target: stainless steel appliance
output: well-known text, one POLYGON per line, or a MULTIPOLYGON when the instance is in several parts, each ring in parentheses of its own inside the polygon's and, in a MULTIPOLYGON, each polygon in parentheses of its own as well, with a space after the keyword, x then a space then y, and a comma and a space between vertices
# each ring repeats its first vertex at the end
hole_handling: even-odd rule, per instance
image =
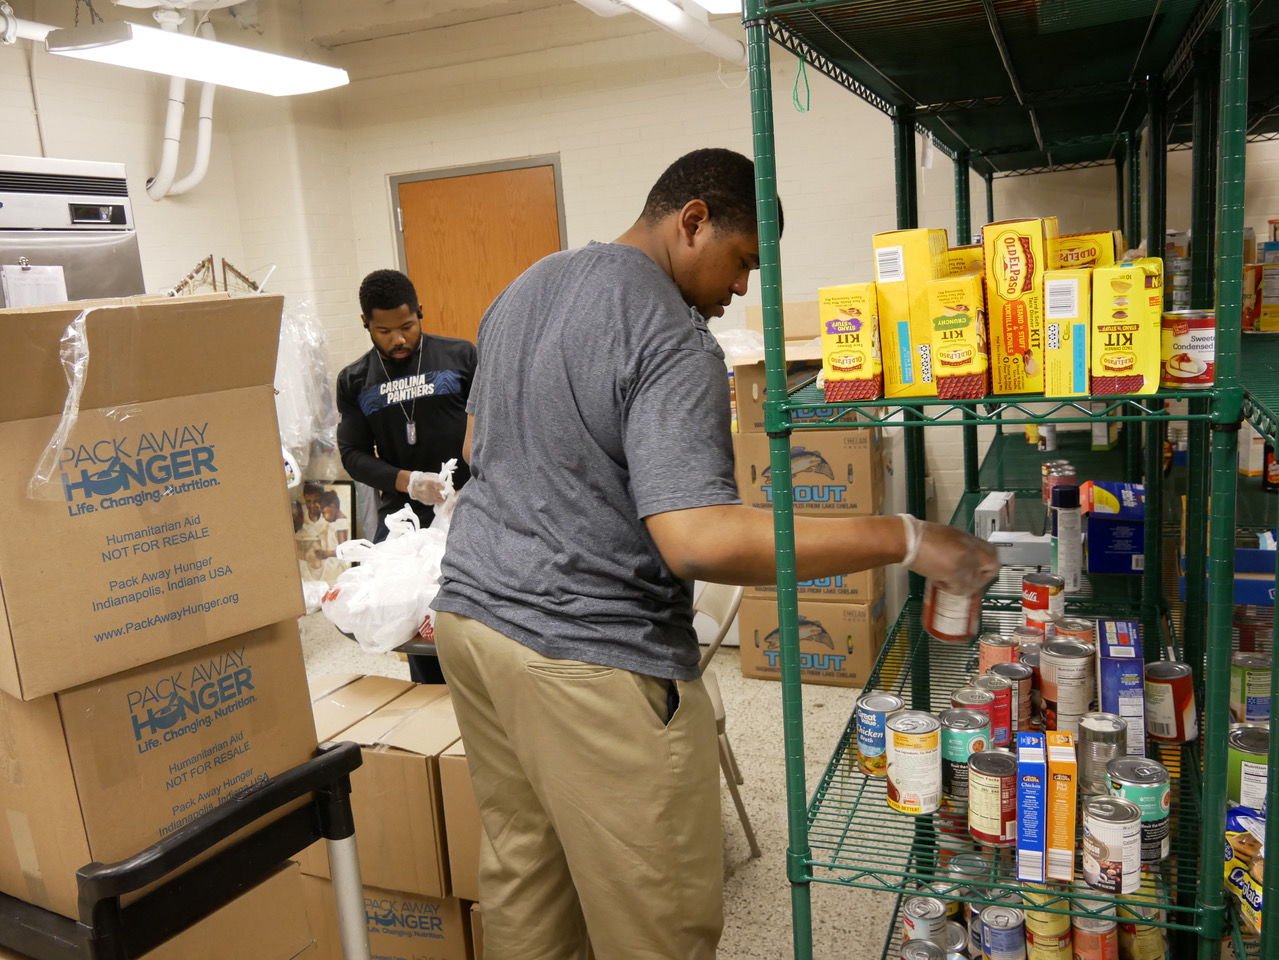
MULTIPOLYGON (((0 155, 0 265, 62 266, 64 272, 67 295, 70 300, 136 295, 145 292, 136 232, 123 164, 0 155)), ((3 289, 0 285, 0 307, 6 306, 3 289)))

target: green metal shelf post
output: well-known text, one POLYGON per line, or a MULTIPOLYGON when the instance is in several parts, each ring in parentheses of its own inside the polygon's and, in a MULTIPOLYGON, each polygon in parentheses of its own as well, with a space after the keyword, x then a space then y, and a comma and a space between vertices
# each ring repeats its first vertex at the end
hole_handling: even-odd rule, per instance
MULTIPOLYGON (((1185 538, 1186 592, 1181 640, 1182 644, 1181 655, 1196 671, 1199 698, 1203 697, 1203 676, 1207 611, 1206 580, 1206 529, 1204 511, 1187 509, 1185 538)), ((1192 420, 1188 426, 1187 463, 1187 504, 1207 504, 1210 477, 1210 448, 1208 423, 1192 420)), ((1210 401, 1205 398, 1189 401, 1191 415, 1208 414, 1210 401)))
POLYGON ((993 186, 993 174, 990 170, 984 174, 986 205, 986 222, 993 222, 995 219, 993 186))
MULTIPOLYGON (((1145 182, 1147 219, 1146 223, 1147 253, 1153 256, 1162 256, 1164 251, 1165 224, 1167 197, 1167 162, 1164 97, 1160 81, 1150 76, 1147 80, 1148 111, 1146 143, 1148 154, 1145 182)), ((1144 565, 1141 606, 1144 635, 1152 640, 1160 636, 1160 607, 1163 534, 1161 522, 1148 522, 1145 526, 1144 565)), ((1162 479, 1163 425, 1151 422, 1145 426, 1145 462, 1144 475, 1147 518, 1162 518, 1162 479)), ((1159 659, 1159 651, 1152 642, 1146 644, 1147 659, 1159 659)), ((1171 283, 1164 292, 1166 301, 1171 283)))
POLYGON ((1128 189, 1126 193, 1128 204, 1126 237, 1128 246, 1132 248, 1140 245, 1142 238, 1142 185, 1141 136, 1140 130, 1135 130, 1126 135, 1128 147, 1126 151, 1128 174, 1128 189))
MULTIPOLYGON (((956 216, 955 245, 967 245, 972 239, 969 154, 965 150, 957 156, 954 163, 954 173, 956 216)), ((964 486, 965 492, 976 492, 979 488, 979 460, 977 427, 967 424, 962 427, 963 446, 964 486)))
POLYGON ((779 230, 770 56, 767 24, 760 16, 763 0, 747 0, 748 65, 753 128, 761 292, 764 320, 766 379, 765 426, 769 439, 774 505, 774 520, 788 824, 787 874, 791 884, 792 932, 796 958, 812 957, 811 892, 806 863, 811 857, 807 833, 802 694, 799 661, 795 551, 788 413, 783 409, 787 388, 784 358, 779 230))
POLYGON ((1214 236, 1215 220, 1217 107, 1219 60, 1202 54, 1196 55, 1194 68, 1192 139, 1191 308, 1196 309, 1211 309, 1213 305, 1213 284, 1214 246, 1208 239, 1214 236))
POLYGON ((1124 143, 1122 141, 1115 146, 1115 171, 1116 185, 1115 189, 1116 199, 1116 228, 1125 234, 1125 241, 1127 245, 1126 196, 1126 152, 1124 143))
MULTIPOLYGON (((1148 106, 1146 144, 1148 154, 1146 176, 1146 222, 1147 252, 1149 256, 1163 257, 1165 249, 1167 190, 1166 108, 1162 85, 1157 78, 1149 77, 1147 86, 1148 106)), ((1165 303, 1170 298, 1171 281, 1165 286, 1165 303)))
MULTIPOLYGON (((1221 847, 1226 803, 1226 742, 1229 720, 1229 681, 1232 635, 1237 440, 1242 414, 1242 392, 1239 385, 1247 115, 1249 0, 1223 0, 1219 132, 1216 296, 1217 336, 1217 397, 1214 412, 1209 548, 1209 614, 1205 679, 1203 744, 1202 863, 1207 868, 1221 847)), ((1224 880, 1222 869, 1203 869, 1199 884, 1199 905, 1202 915, 1198 960, 1215 960, 1225 928, 1224 880)))

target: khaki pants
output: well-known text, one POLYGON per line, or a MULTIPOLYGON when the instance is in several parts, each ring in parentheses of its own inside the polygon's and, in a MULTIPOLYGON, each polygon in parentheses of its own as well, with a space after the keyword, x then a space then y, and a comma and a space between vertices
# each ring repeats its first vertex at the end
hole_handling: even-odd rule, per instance
POLYGON ((701 680, 677 683, 680 706, 667 724, 669 681, 581 662, 549 659, 469 618, 440 612, 435 625, 437 647, 456 710, 483 823, 479 872, 487 960, 583 960, 589 941, 598 960, 707 960, 714 957, 722 925, 722 846, 716 737, 712 707, 701 680))

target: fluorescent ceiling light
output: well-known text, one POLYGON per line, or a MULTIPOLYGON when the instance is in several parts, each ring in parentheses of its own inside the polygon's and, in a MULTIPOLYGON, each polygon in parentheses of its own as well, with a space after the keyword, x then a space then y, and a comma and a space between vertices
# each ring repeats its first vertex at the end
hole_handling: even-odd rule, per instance
POLYGON ((347 84, 350 80, 345 70, 224 43, 122 21, 112 21, 77 28, 52 30, 45 39, 46 49, 51 53, 173 76, 275 96, 287 96, 329 89, 347 84))
POLYGON ((694 2, 712 14, 736 14, 740 15, 742 12, 742 4, 741 0, 694 0, 694 2))

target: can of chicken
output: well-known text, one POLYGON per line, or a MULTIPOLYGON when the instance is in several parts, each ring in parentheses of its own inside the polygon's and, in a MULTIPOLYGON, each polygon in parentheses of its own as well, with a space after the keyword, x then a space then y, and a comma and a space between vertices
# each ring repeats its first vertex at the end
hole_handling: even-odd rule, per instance
POLYGON ((903 710, 889 718, 886 725, 887 785, 887 804, 896 811, 911 815, 932 814, 939 808, 941 797, 941 779, 940 722, 931 714, 920 711, 903 710))

